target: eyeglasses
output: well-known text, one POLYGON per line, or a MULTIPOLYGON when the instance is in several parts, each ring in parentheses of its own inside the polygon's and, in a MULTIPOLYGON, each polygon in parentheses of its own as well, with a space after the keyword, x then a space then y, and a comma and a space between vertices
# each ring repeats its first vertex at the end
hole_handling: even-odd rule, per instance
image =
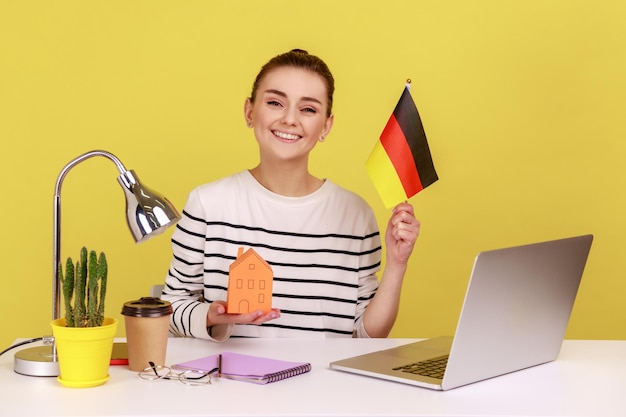
POLYGON ((186 370, 182 372, 174 372, 170 366, 156 365, 152 362, 149 362, 150 366, 139 372, 138 377, 143 380, 151 381, 166 380, 177 380, 186 385, 195 386, 206 385, 211 384, 211 375, 219 371, 219 368, 215 368, 208 372, 196 370, 186 370))

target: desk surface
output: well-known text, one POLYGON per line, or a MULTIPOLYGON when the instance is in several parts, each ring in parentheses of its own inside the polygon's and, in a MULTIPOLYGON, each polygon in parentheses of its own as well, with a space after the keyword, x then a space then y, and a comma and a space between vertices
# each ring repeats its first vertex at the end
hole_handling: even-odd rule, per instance
POLYGON ((169 338, 167 362, 171 364, 226 350, 296 361, 309 361, 312 365, 312 372, 272 384, 261 385, 222 379, 209 386, 188 386, 175 381, 146 382, 141 380, 125 366, 111 366, 110 380, 100 387, 77 389, 63 387, 53 378, 23 376, 13 372, 13 350, 0 357, 0 415, 16 417, 25 416, 201 416, 208 415, 231 416, 467 416, 626 416, 626 341, 565 341, 557 361, 444 392, 429 390, 328 369, 328 363, 334 360, 410 342, 410 339, 233 339, 221 344, 197 339, 169 338))

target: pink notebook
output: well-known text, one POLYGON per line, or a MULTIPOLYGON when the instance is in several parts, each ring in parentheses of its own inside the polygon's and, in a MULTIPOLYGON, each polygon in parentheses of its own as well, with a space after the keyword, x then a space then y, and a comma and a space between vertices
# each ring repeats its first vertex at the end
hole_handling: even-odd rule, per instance
MULTIPOLYGON (((311 371, 311 363, 286 361, 263 357, 247 355, 230 352, 223 352, 221 362, 221 376, 226 378, 261 384, 265 384, 281 380, 311 371)), ((219 366, 219 353, 194 360, 188 361, 174 365, 174 369, 189 369, 207 372, 211 371, 219 366)))

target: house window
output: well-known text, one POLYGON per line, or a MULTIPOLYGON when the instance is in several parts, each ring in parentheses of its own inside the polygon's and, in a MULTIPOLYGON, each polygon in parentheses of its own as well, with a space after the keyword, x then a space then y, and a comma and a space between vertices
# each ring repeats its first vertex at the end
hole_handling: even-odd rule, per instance
POLYGON ((253 270, 255 269, 255 265, 254 263, 250 263, 249 266, 249 270, 253 270))
POLYGON ((265 288, 265 280, 260 280, 259 283, 259 288, 260 290, 264 290, 265 288))
POLYGON ((259 294, 258 297, 258 303, 263 303, 265 302, 264 298, 264 294, 259 294))
POLYGON ((243 280, 241 279, 237 279, 236 285, 237 289, 242 289, 243 287, 243 280))
POLYGON ((248 289, 254 289, 254 281, 253 279, 249 279, 248 282, 248 289))

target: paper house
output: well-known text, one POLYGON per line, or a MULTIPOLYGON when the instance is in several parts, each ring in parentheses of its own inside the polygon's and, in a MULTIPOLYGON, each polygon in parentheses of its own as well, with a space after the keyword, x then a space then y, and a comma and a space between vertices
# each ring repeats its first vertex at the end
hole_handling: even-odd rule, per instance
POLYGON ((273 271, 271 267, 255 250, 251 248, 244 252, 243 248, 239 248, 236 260, 229 266, 229 275, 227 299, 227 313, 236 313, 243 314, 258 310, 262 310, 265 313, 270 311, 272 307, 272 299, 273 271))

